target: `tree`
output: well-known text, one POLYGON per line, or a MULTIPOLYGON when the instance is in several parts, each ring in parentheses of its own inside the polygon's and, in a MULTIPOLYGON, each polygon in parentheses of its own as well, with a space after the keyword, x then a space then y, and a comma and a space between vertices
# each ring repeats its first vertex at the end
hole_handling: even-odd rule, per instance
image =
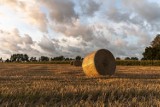
POLYGON ((51 58, 51 61, 61 61, 65 60, 65 57, 63 56, 59 56, 57 57, 51 58))
POLYGON ((70 59, 69 58, 65 58, 65 61, 69 61, 70 59))
POLYGON ((60 56, 57 58, 61 61, 63 61, 65 59, 64 56, 60 56))
POLYGON ((129 59, 134 60, 138 60, 138 58, 136 57, 132 57, 129 59))
POLYGON ((10 61, 13 62, 28 62, 29 60, 28 61, 29 58, 27 54, 13 54, 12 56, 11 54, 10 61))
POLYGON ((145 48, 145 53, 144 51, 142 55, 143 55, 142 61, 143 60, 160 60, 160 34, 157 34, 157 35, 151 43, 151 46, 145 48))
POLYGON ((121 58, 120 57, 116 57, 116 60, 121 60, 121 58))
POLYGON ((0 62, 3 62, 3 60, 4 59, 0 58, 0 62))
POLYGON ((152 48, 153 47, 157 47, 158 46, 159 48, 160 44, 160 34, 157 34, 153 41, 151 43, 152 48))
POLYGON ((82 59, 81 56, 76 56, 75 60, 76 59, 77 60, 81 60, 82 59))
POLYGON ((22 61, 27 61, 28 63, 29 59, 29 58, 27 54, 25 54, 21 57, 23 57, 22 61))
POLYGON ((31 57, 30 60, 30 62, 37 62, 37 61, 36 57, 31 57))
POLYGON ((7 62, 7 63, 11 61, 8 59, 4 61, 7 62))
POLYGON ((40 61, 49 61, 49 58, 46 56, 41 56, 40 59, 40 61))
POLYGON ((126 57, 125 60, 130 60, 130 58, 128 57, 126 57))
POLYGON ((146 60, 152 60, 154 56, 153 57, 154 52, 153 54, 153 48, 151 47, 147 47, 146 46, 145 51, 143 54, 143 58, 141 59, 146 60))

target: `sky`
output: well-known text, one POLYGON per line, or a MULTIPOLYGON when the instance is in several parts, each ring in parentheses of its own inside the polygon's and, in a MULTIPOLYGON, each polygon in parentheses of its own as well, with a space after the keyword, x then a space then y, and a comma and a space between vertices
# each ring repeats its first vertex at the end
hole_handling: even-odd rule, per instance
POLYGON ((123 57, 135 57, 142 58, 142 54, 147 46, 149 46, 151 42, 160 31, 160 3, 155 0, 140 0, 142 1, 134 0, 0 0, 0 57, 3 57, 5 59, 10 57, 10 55, 17 53, 26 53, 30 56, 38 57, 43 55, 44 56, 54 57, 62 55, 66 57, 74 57, 79 55, 83 57, 92 52, 102 48, 110 50, 115 57, 125 58, 123 57))

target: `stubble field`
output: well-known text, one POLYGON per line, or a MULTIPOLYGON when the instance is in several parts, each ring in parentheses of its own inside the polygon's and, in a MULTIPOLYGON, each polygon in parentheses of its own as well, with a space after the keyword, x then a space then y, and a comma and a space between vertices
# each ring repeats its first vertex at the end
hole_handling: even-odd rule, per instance
POLYGON ((114 107, 141 106, 149 107, 152 106, 156 107, 160 106, 160 67, 146 66, 145 67, 141 66, 117 66, 116 72, 114 76, 108 77, 110 76, 102 77, 86 77, 83 72, 81 67, 76 67, 65 64, 59 64, 61 65, 55 64, 6 64, 0 63, 0 106, 26 106, 24 107, 33 106, 57 106, 55 107, 61 106, 65 107, 76 106, 80 107, 84 106, 89 107, 107 107, 105 106, 114 107))

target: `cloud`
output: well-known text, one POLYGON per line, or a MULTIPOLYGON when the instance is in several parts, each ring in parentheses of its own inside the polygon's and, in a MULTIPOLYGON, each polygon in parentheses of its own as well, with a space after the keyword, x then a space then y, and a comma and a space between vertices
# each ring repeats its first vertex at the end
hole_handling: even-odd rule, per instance
MULTIPOLYGON (((73 1, 69 0, 68 1, 58 0, 47 1, 41 0, 42 3, 49 9, 50 19, 52 20, 52 24, 51 25, 54 31, 64 34, 66 36, 71 37, 69 36, 75 37, 79 37, 83 38, 84 41, 88 41, 92 40, 94 35, 92 30, 91 26, 85 25, 87 24, 82 24, 80 21, 80 16, 79 14, 75 12, 75 5, 73 1)), ((93 15, 99 8, 100 5, 93 1, 87 1, 87 4, 89 5, 85 5, 85 9, 83 14, 93 15)))
MULTIPOLYGON (((156 11, 160 9, 160 7, 157 3, 148 1, 149 0, 145 0, 137 1, 133 0, 127 1, 129 0, 123 0, 120 4, 119 2, 119 6, 115 5, 116 3, 115 1, 111 2, 107 9, 104 11, 108 21, 112 21, 116 23, 123 23, 134 24, 138 26, 142 27, 142 29, 145 29, 151 31, 158 31, 159 27, 160 12, 158 11, 156 11)), ((103 14, 100 15, 104 16, 103 14)))
POLYGON ((22 44, 21 37, 20 38, 19 33, 17 29, 14 29, 12 33, 1 30, 0 35, 0 43, 1 41, 0 49, 1 49, 9 51, 17 51, 21 48, 17 45, 19 44, 22 44), (4 48, 5 46, 5 49, 4 48))
POLYGON ((121 27, 123 28, 121 29, 125 29, 123 31, 123 35, 128 35, 128 37, 133 36, 137 38, 138 38, 137 44, 138 42, 137 46, 143 46, 143 47, 147 45, 149 45, 149 44, 151 41, 150 35, 151 36, 148 32, 147 33, 145 29, 140 29, 142 28, 135 25, 130 26, 126 25, 125 25, 121 27))
POLYGON ((78 20, 74 22, 73 25, 61 24, 54 26, 53 29, 57 32, 64 34, 66 36, 70 37, 71 36, 77 38, 77 37, 81 37, 84 41, 88 41, 92 40, 94 35, 92 29, 92 27, 90 26, 85 25, 81 24, 78 20))
POLYGON ((47 30, 47 26, 48 20, 46 16, 46 14, 42 13, 39 8, 34 7, 30 7, 30 9, 28 9, 26 13, 27 13, 27 15, 26 19, 29 23, 34 25, 38 27, 42 32, 49 32, 47 30))
POLYGON ((100 5, 102 4, 96 2, 93 0, 86 0, 84 1, 79 1, 79 2, 81 9, 82 12, 81 15, 94 16, 94 14, 100 9, 100 5))
POLYGON ((1 12, 0 13, 0 17, 5 17, 5 14, 1 12))
POLYGON ((34 44, 34 43, 31 37, 27 34, 25 34, 25 36, 23 38, 25 44, 34 44))
POLYGON ((9 8, 15 12, 13 13, 19 17, 17 18, 24 21, 22 22, 24 22, 30 25, 34 26, 39 29, 39 30, 43 32, 47 32, 48 28, 47 30, 47 26, 48 20, 46 14, 42 12, 40 8, 41 8, 38 2, 32 1, 25 1, 21 0, 23 1, 17 0, 4 0, 6 1, 2 0, 4 1, 0 1, 0 5, 3 6, 9 6, 6 8, 9 8))
POLYGON ((1 42, 0 48, 1 52, 1 56, 5 58, 9 58, 11 54, 18 53, 26 53, 30 56, 34 56, 39 57, 43 55, 44 56, 54 57, 57 56, 62 55, 70 57, 75 57, 76 55, 80 55, 84 54, 84 51, 80 51, 83 50, 82 47, 73 46, 69 46, 69 44, 65 46, 63 46, 63 42, 69 42, 65 38, 61 40, 55 39, 51 39, 47 36, 43 36, 39 42, 37 41, 33 41, 31 37, 27 34, 21 35, 21 34, 18 29, 14 29, 9 31, 1 30, 0 31, 0 44, 1 42))
POLYGON ((70 0, 65 1, 63 0, 46 0, 48 1, 44 0, 41 0, 42 4, 44 4, 49 11, 49 15, 52 21, 53 19, 55 22, 62 23, 71 23, 72 21, 73 20, 78 18, 78 16, 74 10, 74 6, 75 6, 73 2, 70 0))
POLYGON ((112 20, 118 23, 121 22, 126 22, 130 21, 130 16, 131 14, 130 13, 121 11, 115 7, 111 7, 107 12, 107 16, 109 20, 112 20))
MULTIPOLYGON (((22 36, 21 36, 19 31, 18 29, 14 29, 9 31, 6 31, 1 29, 0 32, 0 44, 1 42, 0 48, 1 52, 4 56, 6 56, 16 53, 26 53, 31 56, 39 56, 45 54, 42 52, 43 53, 39 52, 42 51, 37 48, 38 47, 40 47, 36 44, 38 44, 37 42, 33 41, 31 37, 27 34, 26 34, 22 36)), ((5 58, 7 57, 5 57, 3 57, 5 58)))
POLYGON ((131 0, 130 1, 126 0, 122 1, 124 2, 124 4, 130 8, 130 10, 142 17, 142 18, 147 20, 150 24, 150 22, 155 22, 160 20, 160 12, 158 11, 156 11, 160 9, 160 7, 157 3, 153 2, 149 2, 148 0, 143 0, 139 1, 131 0))
POLYGON ((54 44, 50 39, 45 36, 44 35, 41 39, 41 40, 38 44, 41 48, 42 49, 46 52, 53 53, 55 52, 55 48, 54 44))

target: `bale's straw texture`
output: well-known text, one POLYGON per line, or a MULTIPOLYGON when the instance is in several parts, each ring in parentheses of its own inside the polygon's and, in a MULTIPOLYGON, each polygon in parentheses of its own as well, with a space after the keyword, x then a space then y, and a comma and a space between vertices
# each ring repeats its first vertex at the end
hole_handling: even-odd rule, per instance
POLYGON ((78 67, 81 66, 82 66, 82 61, 80 60, 74 60, 73 63, 73 65, 78 67))
POLYGON ((115 72, 116 66, 116 62, 114 57, 111 52, 105 49, 101 49, 97 51, 90 54, 84 58, 82 66, 83 68, 84 73, 88 76, 93 76, 108 75, 113 75, 115 72))

